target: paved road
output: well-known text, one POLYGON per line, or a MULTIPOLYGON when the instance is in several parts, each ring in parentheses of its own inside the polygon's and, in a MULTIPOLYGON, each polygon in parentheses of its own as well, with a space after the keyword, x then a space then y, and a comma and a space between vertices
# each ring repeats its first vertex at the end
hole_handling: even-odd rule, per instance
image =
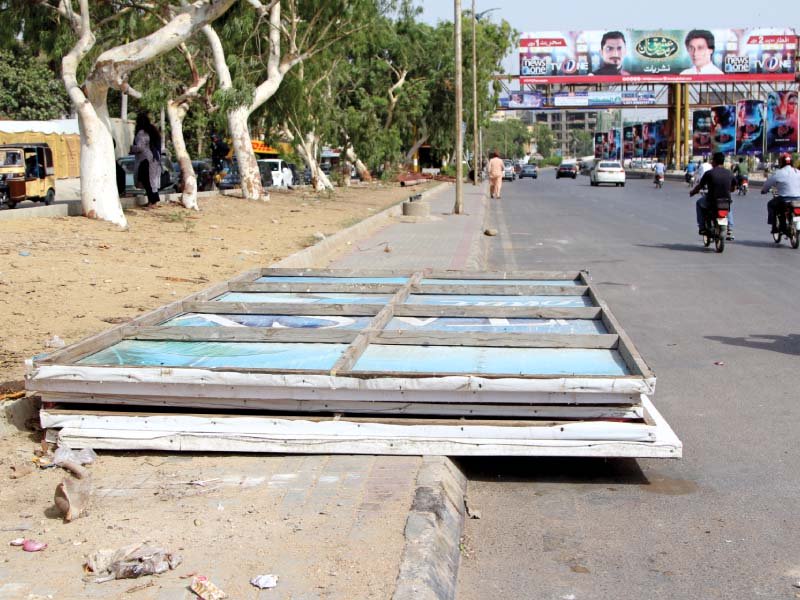
POLYGON ((590 188, 587 177, 556 181, 552 170, 543 171, 540 179, 505 184, 502 201, 493 201, 492 217, 500 235, 490 239, 490 269, 589 269, 594 283, 659 378, 654 401, 684 443, 684 460, 544 460, 472 459, 460 461, 469 478, 469 504, 482 512, 481 520, 469 520, 459 579, 459 600, 496 597, 548 599, 775 599, 800 597, 793 583, 800 580, 800 392, 800 315, 800 251, 772 244, 765 220, 765 197, 754 194, 735 202, 736 240, 721 256, 702 248, 694 223, 694 202, 688 198, 685 184, 669 182, 659 191, 648 181, 633 180, 624 188, 590 188))

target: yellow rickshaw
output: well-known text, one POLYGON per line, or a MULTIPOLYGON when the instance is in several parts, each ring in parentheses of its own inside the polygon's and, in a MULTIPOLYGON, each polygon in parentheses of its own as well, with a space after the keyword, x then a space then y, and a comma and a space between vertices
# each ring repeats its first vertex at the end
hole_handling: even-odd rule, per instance
POLYGON ((0 144, 0 205, 5 204, 14 209, 18 203, 28 200, 39 202, 49 205, 55 201, 55 171, 52 152, 48 145, 44 143, 0 144))

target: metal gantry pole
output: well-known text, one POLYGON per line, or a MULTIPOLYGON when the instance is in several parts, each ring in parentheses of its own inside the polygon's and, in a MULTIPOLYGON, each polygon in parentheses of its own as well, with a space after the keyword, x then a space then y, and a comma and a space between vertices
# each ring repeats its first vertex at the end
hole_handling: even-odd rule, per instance
POLYGON ((473 90, 473 157, 472 164, 474 176, 472 185, 477 186, 480 169, 480 155, 478 151, 478 110, 477 77, 477 69, 478 65, 477 58, 477 35, 476 0, 472 0, 472 58, 473 90))
POLYGON ((458 214, 463 214, 463 134, 462 130, 463 108, 462 38, 462 19, 461 0, 454 0, 454 30, 456 91, 455 103, 456 155, 456 197, 453 213, 458 214))

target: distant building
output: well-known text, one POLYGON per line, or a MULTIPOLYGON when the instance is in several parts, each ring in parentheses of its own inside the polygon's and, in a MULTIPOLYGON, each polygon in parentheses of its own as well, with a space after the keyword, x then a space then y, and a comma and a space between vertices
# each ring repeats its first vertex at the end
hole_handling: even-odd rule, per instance
POLYGON ((517 111, 517 115, 526 123, 530 125, 537 124, 545 124, 549 126, 555 137, 554 153, 563 156, 570 156, 574 153, 570 145, 571 139, 570 132, 576 130, 594 132, 597 125, 598 111, 578 110, 574 109, 567 110, 527 111, 517 111))

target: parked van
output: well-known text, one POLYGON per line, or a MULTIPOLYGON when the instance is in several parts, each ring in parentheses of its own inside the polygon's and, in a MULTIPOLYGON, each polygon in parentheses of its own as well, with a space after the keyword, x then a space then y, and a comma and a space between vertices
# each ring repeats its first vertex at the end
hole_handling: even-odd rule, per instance
POLYGON ((7 204, 9 208, 15 208, 18 203, 29 200, 50 205, 55 201, 55 171, 52 151, 46 143, 0 144, 0 205, 7 204))
POLYGON ((260 159, 256 161, 260 164, 268 166, 272 175, 272 185, 276 187, 286 187, 286 183, 284 182, 283 169, 288 168, 288 164, 283 159, 260 159))

